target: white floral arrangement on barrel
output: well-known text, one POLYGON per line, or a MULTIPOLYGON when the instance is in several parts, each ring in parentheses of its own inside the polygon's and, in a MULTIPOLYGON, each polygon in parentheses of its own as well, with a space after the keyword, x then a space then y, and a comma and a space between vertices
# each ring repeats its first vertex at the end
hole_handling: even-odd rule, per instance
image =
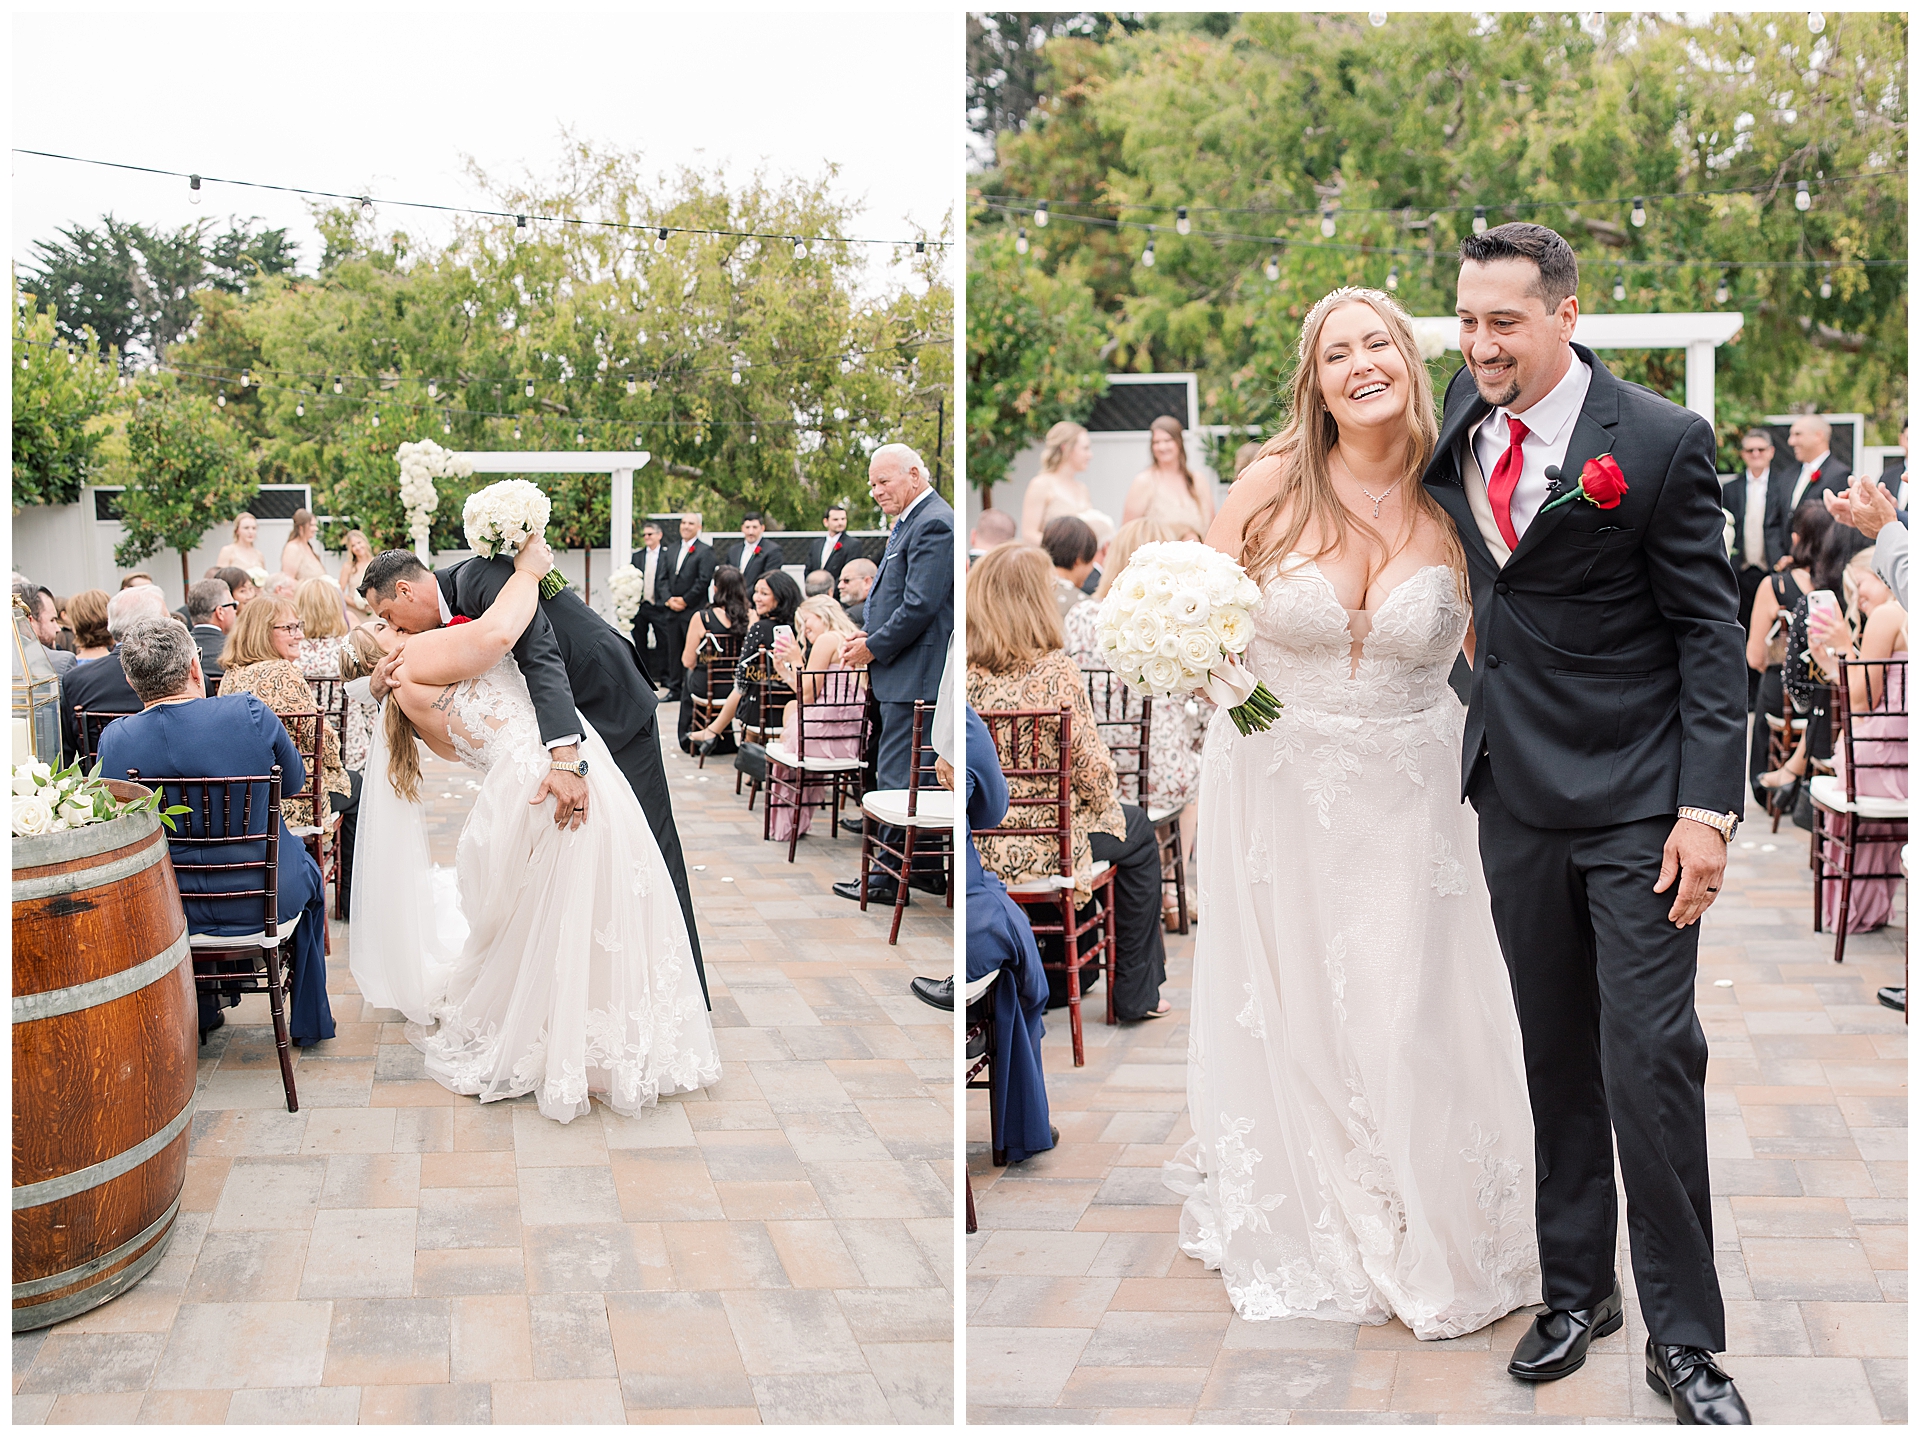
POLYGON ((1238 563, 1219 551, 1194 541, 1152 542, 1136 548, 1126 569, 1116 578, 1099 613, 1098 641, 1110 664, 1128 685, 1162 699, 1204 690, 1215 703, 1227 708, 1242 735, 1267 729, 1282 708, 1272 693, 1237 660, 1253 638, 1252 608, 1260 591, 1238 563))
POLYGON ((644 574, 630 562, 619 566, 611 574, 608 583, 614 606, 614 626, 623 632, 631 630, 644 594, 644 574))
POLYGON ((173 815, 189 812, 186 806, 161 807, 162 792, 157 789, 145 798, 124 801, 114 798, 99 775, 98 765, 92 774, 83 774, 78 759, 58 771, 40 760, 30 760, 12 765, 12 834, 15 838, 44 836, 145 811, 154 812, 170 830, 174 828, 173 815))
MULTIPOLYGON (((514 556, 531 537, 543 533, 552 512, 549 498, 535 485, 525 480, 502 480, 472 493, 465 504, 462 516, 468 547, 485 557, 514 556)), ((552 569, 541 579, 539 591, 542 598, 551 599, 567 587, 567 580, 557 569, 552 569)))
POLYGON ((435 478, 468 477, 474 472, 470 462, 456 458, 452 452, 429 440, 399 444, 395 456, 400 468, 400 497, 406 513, 409 532, 419 550, 424 551, 429 538, 431 519, 437 507, 438 495, 434 482, 435 478))

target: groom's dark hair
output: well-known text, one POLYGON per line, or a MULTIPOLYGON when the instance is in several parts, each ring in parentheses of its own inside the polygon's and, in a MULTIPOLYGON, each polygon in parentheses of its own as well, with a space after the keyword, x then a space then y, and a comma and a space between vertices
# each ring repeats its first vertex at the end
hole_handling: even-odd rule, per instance
POLYGON ((393 599, 397 581, 419 582, 431 578, 431 573, 413 552, 405 550, 388 550, 379 554, 370 561, 361 578, 360 589, 362 594, 376 597, 383 601, 393 599))
POLYGON ((1544 226, 1523 222, 1513 222, 1462 238, 1458 253, 1463 262, 1489 263, 1517 257, 1534 263, 1539 276, 1527 292, 1540 298, 1549 314, 1566 298, 1578 292, 1578 261, 1570 245, 1556 232, 1544 226))

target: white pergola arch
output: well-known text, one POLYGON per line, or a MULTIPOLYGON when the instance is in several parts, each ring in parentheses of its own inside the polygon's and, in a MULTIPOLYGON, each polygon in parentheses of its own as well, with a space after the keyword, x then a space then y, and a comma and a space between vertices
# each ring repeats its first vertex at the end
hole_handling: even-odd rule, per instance
MULTIPOLYGON (((1733 338, 1743 327, 1744 315, 1734 312, 1580 314, 1573 339, 1593 350, 1676 348, 1686 349, 1685 407, 1714 423, 1715 401, 1715 348, 1733 338)), ((1452 350, 1459 350, 1459 321, 1455 316, 1417 317, 1411 320, 1417 335, 1431 342, 1439 341, 1452 350)))
MULTIPOLYGON (((607 473, 611 480, 611 548, 616 565, 626 562, 633 549, 633 474, 650 462, 650 451, 457 451, 452 457, 470 464, 475 474, 607 473)), ((423 541, 416 546, 422 562, 431 566, 432 561, 423 541)))

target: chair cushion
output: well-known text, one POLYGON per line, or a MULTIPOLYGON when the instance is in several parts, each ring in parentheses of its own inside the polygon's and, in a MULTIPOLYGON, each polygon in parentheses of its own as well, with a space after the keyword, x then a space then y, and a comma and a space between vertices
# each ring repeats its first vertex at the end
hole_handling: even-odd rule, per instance
POLYGON ((918 813, 910 820, 907 815, 907 790, 873 790, 862 796, 861 809, 881 824, 904 827, 911 823, 916 829, 947 830, 954 826, 953 794, 945 789, 923 789, 918 792, 918 813))
POLYGON ((194 933, 189 936, 190 948, 194 950, 216 950, 239 949, 250 947, 263 948, 279 946, 291 941, 305 912, 304 908, 287 922, 280 924, 278 938, 269 940, 263 931, 231 935, 194 933))
POLYGON ((814 772, 856 771, 864 767, 864 760, 856 758, 809 757, 803 760, 778 739, 765 745, 769 759, 789 767, 814 772))
POLYGON ((969 981, 965 986, 964 995, 965 1005, 970 1006, 981 998, 994 984, 1004 970, 994 969, 978 980, 969 981))
POLYGON ((1861 796, 1849 804, 1843 783, 1836 775, 1815 776, 1810 783, 1810 797, 1814 804, 1835 813, 1853 813, 1867 820, 1894 820, 1907 818, 1907 799, 1901 798, 1861 796))
POLYGON ((1153 808, 1148 810, 1148 817, 1151 824, 1157 828, 1176 818, 1184 812, 1184 806, 1167 808, 1153 808))
MULTIPOLYGON (((1076 884, 1074 878, 1056 875, 1007 886, 1008 893, 1016 897, 1025 896, 1045 896, 1059 890, 1070 889, 1076 884)), ((1093 864, 1088 875, 1090 880, 1098 881, 1110 868, 1110 861, 1100 860, 1093 864)))

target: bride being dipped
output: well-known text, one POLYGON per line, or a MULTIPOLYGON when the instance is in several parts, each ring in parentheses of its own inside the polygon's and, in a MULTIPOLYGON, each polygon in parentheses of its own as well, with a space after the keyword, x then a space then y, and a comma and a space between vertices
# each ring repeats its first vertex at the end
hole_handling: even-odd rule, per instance
POLYGON ((628 1115, 668 1095, 717 1083, 721 1069, 685 922, 666 863, 638 801, 593 728, 580 718, 590 820, 559 826, 543 801, 551 761, 528 689, 511 650, 534 617, 552 552, 538 537, 523 546, 497 599, 476 619, 407 636, 381 621, 358 628, 341 664, 348 677, 366 673, 404 644, 368 756, 352 889, 352 969, 367 1001, 406 1012, 409 1038, 425 1055, 428 1073, 451 1090, 490 1101, 534 1093, 541 1113, 562 1123, 590 1111, 590 1094, 628 1115), (419 740, 437 755, 483 775, 458 843, 455 892, 433 875, 420 799, 419 740))
POLYGON ((1473 652, 1464 558, 1454 527, 1419 482, 1437 439, 1432 389, 1406 316, 1384 292, 1342 288, 1320 300, 1303 325, 1290 421, 1235 484, 1206 541, 1240 561, 1262 590, 1245 662, 1285 706, 1270 730, 1240 736, 1226 710, 1216 714, 1205 745, 1200 794, 1201 915, 1194 960, 1187 1100, 1195 1136, 1167 1166, 1168 1184, 1184 1194, 1182 1249, 1222 1272, 1235 1310, 1248 1320, 1303 1316, 1373 1325, 1397 1317, 1423 1339, 1459 1337, 1540 1298, 1533 1223, 1533 1132, 1518 1023, 1478 858, 1474 821, 1457 793, 1463 707, 1446 681, 1457 654, 1473 652))

